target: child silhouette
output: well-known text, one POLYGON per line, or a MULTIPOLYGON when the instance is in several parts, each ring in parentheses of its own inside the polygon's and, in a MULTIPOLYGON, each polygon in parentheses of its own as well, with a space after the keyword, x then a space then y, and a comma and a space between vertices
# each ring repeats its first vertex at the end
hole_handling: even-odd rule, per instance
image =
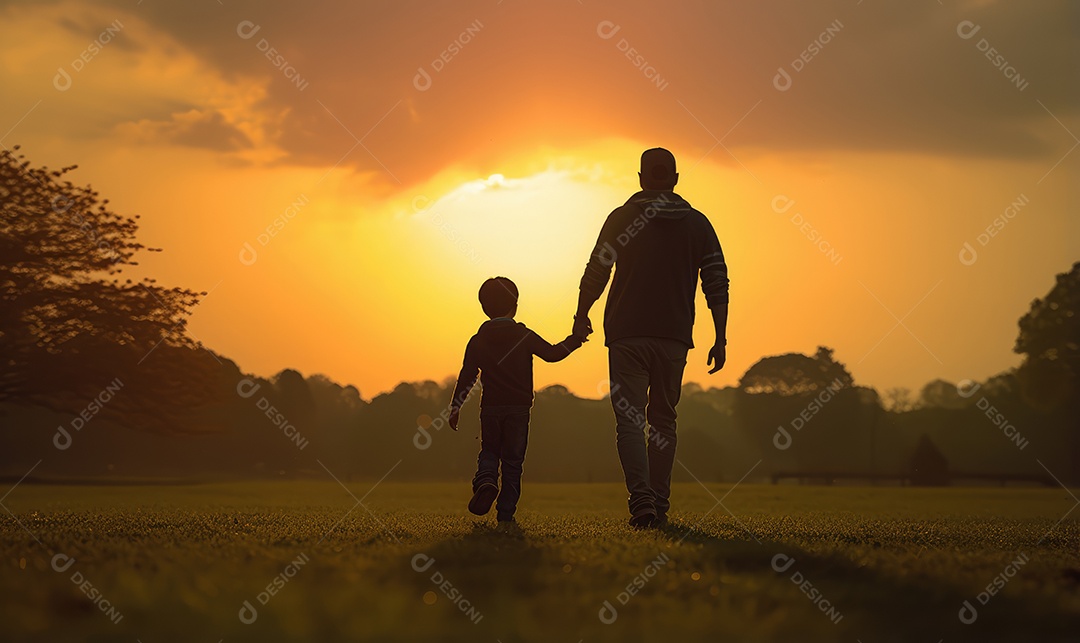
POLYGON ((520 495, 521 476, 526 449, 533 394, 532 355, 549 362, 559 362, 582 345, 584 338, 571 335, 558 344, 552 345, 514 318, 517 311, 518 289, 509 278, 495 277, 485 281, 479 291, 479 301, 488 317, 468 343, 450 407, 449 425, 457 431, 460 409, 479 376, 482 387, 480 407, 481 445, 476 473, 472 482, 473 494, 468 510, 477 515, 487 514, 496 498, 497 521, 501 524, 512 524, 520 495), (498 485, 501 464, 501 491, 498 485))

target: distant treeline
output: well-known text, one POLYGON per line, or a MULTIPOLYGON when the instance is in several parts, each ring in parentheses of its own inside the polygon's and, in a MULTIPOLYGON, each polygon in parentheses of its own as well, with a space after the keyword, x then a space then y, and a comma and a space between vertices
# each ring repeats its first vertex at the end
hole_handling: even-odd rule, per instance
MULTIPOLYGON (((398 480, 469 479, 479 447, 476 398, 466 405, 460 434, 450 431, 442 417, 451 396, 450 382, 403 383, 390 392, 365 401, 356 388, 286 369, 269 380, 251 377, 187 333, 187 319, 206 292, 122 278, 141 253, 161 251, 138 242, 139 217, 114 213, 99 192, 64 179, 73 166, 55 170, 34 166, 15 148, 0 150, 0 418, 0 475, 16 479, 156 479, 326 477, 328 469, 339 477, 377 479, 391 470, 398 480)), ((856 383, 827 347, 813 355, 789 354, 762 358, 745 373, 737 387, 704 390, 688 383, 680 405, 676 477, 708 481, 766 478, 785 472, 804 478, 905 476, 914 484, 948 484, 957 473, 1031 475, 1080 481, 1080 261, 1056 277, 1054 286, 1020 318, 1014 351, 1024 357, 1021 367, 983 383, 931 381, 917 396, 901 388, 879 393, 856 383)), ((622 478, 614 444, 614 420, 607 400, 580 399, 558 385, 537 393, 525 476, 536 481, 616 481, 622 478)))
MULTIPOLYGON (((328 477, 322 465, 344 479, 378 479, 399 461, 393 480, 465 480, 471 476, 479 447, 478 394, 466 404, 460 431, 455 433, 443 421, 453 382, 402 383, 392 391, 364 401, 355 387, 339 385, 322 376, 305 377, 289 369, 268 380, 246 377, 229 361, 217 386, 230 388, 225 403, 190 415, 187 434, 153 432, 126 419, 127 413, 70 415, 12 405, 0 406, 0 450, 4 475, 19 477, 40 459, 33 476, 41 479, 108 478, 259 478, 328 477)), ((677 480, 737 481, 758 462, 749 479, 762 480, 777 472, 839 472, 901 476, 934 464, 914 457, 921 438, 943 457, 948 471, 1043 475, 1049 470, 1074 480, 1076 423, 1064 404, 1041 410, 1024 398, 1016 374, 1011 372, 981 383, 932 381, 918 394, 890 390, 885 403, 875 389, 854 385, 846 369, 823 347, 814 357, 793 354, 764 358, 748 371, 737 387, 704 389, 693 383, 684 386, 679 412, 677 480)), ((615 450, 613 416, 608 400, 580 399, 561 386, 551 386, 536 393, 525 476, 534 481, 588 482, 622 480, 615 450)), ((101 394, 92 403, 103 411, 122 402, 134 384, 101 394)))

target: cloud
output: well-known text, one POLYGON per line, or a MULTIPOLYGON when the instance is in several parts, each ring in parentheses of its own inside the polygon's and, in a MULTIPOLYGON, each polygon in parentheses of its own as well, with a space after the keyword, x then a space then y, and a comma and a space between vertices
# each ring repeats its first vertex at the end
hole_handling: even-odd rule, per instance
POLYGON ((201 148, 228 154, 231 158, 270 164, 286 155, 277 144, 287 108, 267 103, 267 80, 224 71, 127 8, 87 4, 56 3, 0 7, 0 37, 6 44, 0 51, 0 81, 9 88, 12 105, 37 105, 32 116, 14 136, 26 136, 32 127, 39 136, 61 140, 93 140, 116 144, 116 137, 131 143, 170 145, 201 148))
POLYGON ((120 134, 140 143, 173 144, 225 152, 233 152, 252 148, 252 141, 238 128, 227 122, 220 112, 193 109, 185 112, 173 114, 169 120, 157 121, 146 119, 135 122, 122 123, 116 128, 120 134))
MULTIPOLYGON (((116 109, 114 127, 123 122, 159 140, 237 152, 250 142, 253 160, 350 168, 391 183, 417 184, 453 162, 493 169, 501 158, 541 147, 571 147, 584 141, 614 137, 656 142, 700 156, 722 141, 727 148, 770 154, 840 150, 929 153, 938 155, 1022 158, 1059 156, 1072 142, 1055 117, 1069 124, 1077 115, 1080 70, 1074 9, 1065 1, 1030 4, 989 2, 892 4, 847 2, 672 6, 659 12, 655 3, 641 0, 603 5, 467 2, 433 6, 424 2, 402 2, 378 7, 320 2, 271 6, 251 0, 226 3, 144 3, 136 8, 118 1, 97 6, 102 16, 126 15, 124 38, 139 46, 107 52, 134 72, 120 92, 130 100, 130 109, 116 109), (150 60, 173 73, 164 81, 141 60, 150 60), (979 28, 976 38, 964 39, 959 25, 969 23, 979 28)), ((14 11, 24 20, 47 13, 59 21, 55 6, 14 11)), ((92 31, 94 24, 66 16, 64 30, 92 31)), ((722 151, 715 151, 713 161, 735 163, 722 151)), ((86 124, 101 131, 100 119, 86 124)))

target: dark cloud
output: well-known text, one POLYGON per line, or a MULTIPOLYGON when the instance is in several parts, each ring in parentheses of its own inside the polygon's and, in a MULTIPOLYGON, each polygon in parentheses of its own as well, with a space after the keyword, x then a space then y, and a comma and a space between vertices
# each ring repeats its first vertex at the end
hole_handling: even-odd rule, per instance
POLYGON ((198 118, 184 124, 185 126, 176 128, 171 135, 171 140, 175 143, 180 145, 227 151, 234 151, 251 148, 251 141, 242 131, 227 123, 222 115, 216 112, 212 112, 208 114, 200 114, 198 118))
POLYGON ((234 152, 252 148, 252 140, 237 127, 227 122, 220 112, 192 110, 175 114, 169 120, 142 120, 135 123, 127 123, 121 126, 121 131, 130 135, 138 141, 144 143, 164 143, 213 150, 223 152, 234 152))
MULTIPOLYGON (((593 138, 626 137, 703 153, 719 138, 729 147, 787 150, 911 151, 945 155, 1003 157, 1058 156, 1073 143, 1047 110, 1066 122, 1078 109, 1080 62, 1075 5, 1064 1, 1039 3, 894 3, 856 2, 698 3, 684 7, 647 1, 599 3, 460 2, 436 4, 416 1, 375 4, 268 3, 250 1, 226 3, 145 3, 134 10, 230 77, 269 78, 268 111, 288 113, 277 136, 291 163, 334 164, 352 148, 343 165, 393 176, 406 183, 422 179, 451 162, 490 159, 540 145, 576 145, 593 138), (984 39, 1025 81, 1021 91, 983 51, 984 39), (782 67, 791 77, 790 89, 779 91, 773 81, 782 67), (597 33, 601 20, 618 26, 618 33, 606 40, 597 33), (962 20, 980 28, 970 40, 957 34, 962 20), (237 34, 242 20, 260 28, 249 40, 237 34), (431 84, 419 90, 413 80, 423 68, 431 84), (463 33, 476 23, 483 26, 464 43, 463 33), (641 58, 626 57, 630 46, 641 58), (828 43, 821 35, 833 26, 828 43)), ((193 142, 215 139, 209 130, 189 133, 193 142)))

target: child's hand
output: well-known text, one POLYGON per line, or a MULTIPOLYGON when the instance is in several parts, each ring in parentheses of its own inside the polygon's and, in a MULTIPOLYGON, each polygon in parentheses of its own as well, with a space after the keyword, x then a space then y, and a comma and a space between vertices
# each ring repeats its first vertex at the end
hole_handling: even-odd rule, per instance
POLYGON ((451 407, 450 412, 448 419, 448 422, 450 426, 454 431, 458 431, 459 416, 460 408, 451 407))
POLYGON ((587 341, 588 336, 593 332, 591 322, 587 315, 575 315, 572 330, 572 334, 582 339, 582 341, 587 341))

